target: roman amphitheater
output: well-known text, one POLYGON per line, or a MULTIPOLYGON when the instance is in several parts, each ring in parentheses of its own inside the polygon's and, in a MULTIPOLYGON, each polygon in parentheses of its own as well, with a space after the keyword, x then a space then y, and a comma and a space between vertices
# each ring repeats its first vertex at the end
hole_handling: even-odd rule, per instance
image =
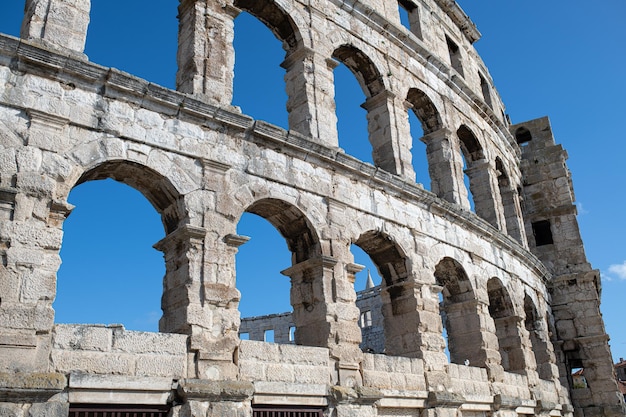
POLYGON ((177 90, 172 90, 91 62, 83 53, 91 8, 89 0, 27 0, 20 39, 0 34, 0 417, 180 417, 527 416, 616 416, 625 414, 599 309, 600 276, 587 261, 579 232, 566 152, 554 140, 547 117, 511 126, 488 71, 472 45, 482 35, 454 0, 180 0, 179 19, 177 90), (54 303, 64 221, 73 209, 66 199, 75 185, 108 177, 138 189, 161 215, 166 237, 156 245, 166 260, 159 333, 129 331, 120 326, 55 324, 54 303), (268 26, 283 45, 289 130, 250 118, 233 105, 233 19, 244 10, 268 26), (245 212, 264 217, 282 234, 292 254, 292 266, 283 272, 290 277, 292 312, 286 316, 241 319, 235 255, 248 238, 236 234, 238 221, 245 212), (347 65, 363 88, 374 165, 353 158, 338 147, 333 70, 340 63, 347 65), (421 121, 430 177, 429 191, 415 181, 408 112, 421 121), (360 269, 349 249, 354 243, 371 257, 384 281, 357 296, 353 280, 360 269), (265 326, 286 322, 296 330, 271 343, 239 338, 245 327, 251 338, 265 326), (571 372, 583 368, 584 382, 575 384, 571 372), (408 14, 409 26, 401 23, 400 12, 408 14))

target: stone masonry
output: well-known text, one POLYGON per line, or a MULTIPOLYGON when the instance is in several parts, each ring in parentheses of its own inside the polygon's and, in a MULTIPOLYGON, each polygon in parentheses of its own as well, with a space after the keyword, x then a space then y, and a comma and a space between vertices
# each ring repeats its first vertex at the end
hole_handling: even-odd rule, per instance
POLYGON ((454 0, 179 0, 179 38, 177 86, 175 91, 91 62, 83 53, 91 7, 89 0, 26 0, 21 39, 0 34, 0 415, 15 417, 66 417, 78 406, 121 404, 128 408, 159 406, 171 417, 259 416, 263 407, 317 410, 325 416, 509 417, 527 415, 576 417, 624 415, 599 306, 600 276, 587 262, 577 224, 573 192, 564 149, 555 143, 547 118, 511 126, 488 71, 472 45, 482 36, 454 0), (166 237, 156 244, 166 262, 159 333, 130 332, 119 326, 55 324, 53 307, 64 221, 73 209, 66 197, 77 184, 106 177, 123 182, 141 191, 161 215, 166 237), (292 254, 292 266, 282 272, 291 279, 291 330, 274 336, 277 343, 240 339, 241 324, 234 255, 247 238, 235 232, 244 211, 262 216, 281 232, 292 254), (232 105, 234 18, 244 10, 267 25, 283 44, 289 130, 251 119, 232 105), (363 88, 374 166, 345 154, 338 146, 332 69, 344 62, 363 88), (375 321, 382 349, 363 345, 354 279, 361 266, 354 263, 350 245, 355 243, 373 259, 383 280, 375 295, 381 313, 375 321), (423 126, 432 192, 414 181, 408 113, 413 111, 423 126), (575 390, 570 374, 583 367, 587 386, 575 390), (410 27, 401 25, 400 8, 408 12, 410 27))

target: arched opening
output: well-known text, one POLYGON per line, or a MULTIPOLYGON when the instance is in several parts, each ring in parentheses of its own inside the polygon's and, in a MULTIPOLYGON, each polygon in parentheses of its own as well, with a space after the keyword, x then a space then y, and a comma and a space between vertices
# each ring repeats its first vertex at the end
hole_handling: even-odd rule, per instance
POLYGON ((287 96, 284 77, 285 71, 279 67, 285 56, 285 52, 280 41, 264 22, 248 13, 242 11, 234 21, 235 27, 234 47, 235 51, 235 72, 233 90, 233 104, 241 107, 243 113, 256 118, 288 129, 287 96))
POLYGON ((337 132, 339 140, 339 146, 348 154, 357 158, 362 161, 374 164, 372 153, 372 148, 368 140, 367 112, 361 105, 364 100, 364 95, 360 85, 353 73, 343 64, 339 64, 334 70, 333 74, 335 86, 335 103, 337 118, 337 132))
POLYGON ((516 191, 511 185, 509 177, 502 161, 498 156, 496 159, 496 171, 499 189, 499 193, 501 198, 506 225, 507 233, 519 242, 523 242, 523 224, 521 208, 519 196, 516 191))
MULTIPOLYGON (((271 257, 283 245, 278 242, 282 239, 286 245, 291 259, 291 267, 280 272, 289 277, 284 280, 290 282, 288 295, 282 292, 282 300, 274 300, 275 293, 268 278, 260 275, 261 270, 254 265, 249 272, 251 276, 239 276, 239 272, 246 273, 238 259, 238 287, 240 281, 261 281, 262 292, 248 295, 251 304, 265 303, 274 307, 278 306, 282 313, 290 302, 293 314, 276 316, 274 322, 266 317, 250 325, 258 327, 241 328, 239 332, 248 334, 251 339, 266 340, 272 329, 275 342, 290 343, 313 346, 326 346, 328 335, 320 330, 325 328, 326 300, 319 297, 322 293, 324 268, 318 237, 310 223, 298 208, 284 201, 276 199, 265 199, 255 202, 245 211, 266 220, 280 234, 281 239, 263 240, 273 246, 261 248, 246 256, 254 262, 266 262, 258 258, 271 257)), ((259 311, 266 311, 267 306, 261 306, 259 311)), ((269 260, 269 265, 276 265, 275 261, 269 260)), ((241 221, 247 222, 245 214, 241 221)), ((245 232, 245 227, 241 227, 240 232, 245 232)), ((244 287, 250 283, 241 282, 244 287)), ((288 261, 285 255, 281 260, 288 261)), ((287 264, 278 268, 287 268, 287 264)), ((244 246, 239 251, 246 251, 244 246)))
POLYGON ((409 268, 406 256, 397 243, 388 235, 379 231, 369 231, 361 235, 354 243, 357 246, 371 258, 381 278, 380 291, 384 331, 382 335, 385 339, 371 346, 376 353, 384 352, 389 355, 418 356, 420 345, 417 341, 418 326, 415 320, 416 302, 415 297, 408 284, 409 268))
POLYGON ((477 161, 483 160, 484 156, 482 147, 473 133, 467 126, 463 125, 457 131, 457 135, 460 141, 461 153, 464 165, 464 182, 466 187, 471 209, 476 211, 476 191, 480 196, 481 192, 478 188, 489 184, 482 184, 480 180, 485 179, 480 171, 481 167, 475 166, 477 161))
POLYGON ((64 241, 61 252, 63 263, 58 274, 58 293, 55 304, 57 322, 123 323, 128 329, 151 331, 172 331, 158 319, 173 312, 170 305, 161 296, 166 288, 171 271, 166 272, 164 280, 163 255, 151 249, 163 236, 176 230, 184 214, 178 204, 179 194, 167 179, 149 168, 133 163, 120 161, 104 163, 83 174, 69 197, 69 202, 76 205, 74 216, 69 216, 64 225, 64 241))
POLYGON ((83 183, 73 189, 68 198, 69 202, 75 206, 71 214, 64 223, 64 240, 60 254, 63 262, 57 274, 57 296, 53 305, 56 323, 101 323, 105 324, 120 323, 130 330, 149 331, 158 331, 158 322, 161 315, 160 301, 163 290, 162 278, 165 272, 163 255, 151 246, 165 236, 157 212, 140 192, 124 184, 109 179, 83 183))
MULTIPOLYGON (((389 97, 385 96, 384 82, 381 74, 369 57, 353 45, 342 45, 333 52, 332 57, 346 66, 357 80, 366 98, 366 102, 361 105, 367 112, 367 118, 368 138, 372 148, 372 160, 375 166, 382 168, 391 173, 396 173, 397 169, 389 131, 388 127, 391 123, 389 108, 389 97)), ((344 145, 344 138, 340 135, 339 140, 340 147, 344 145)), ((335 89, 340 85, 335 80, 335 89)), ((340 132, 345 136, 353 134, 340 132)), ((351 145, 350 149, 356 149, 355 145, 351 145)))
POLYGON ((450 362, 456 364, 470 364, 474 366, 482 366, 485 360, 482 348, 483 343, 480 329, 481 323, 477 308, 477 301, 470 281, 462 265, 454 259, 446 257, 437 264, 434 274, 437 284, 442 287, 442 300, 440 304, 440 312, 444 331, 447 338, 447 348, 449 352, 450 362))
POLYGON ((519 318, 516 314, 509 293, 498 278, 491 278, 487 284, 487 288, 489 300, 489 311, 490 315, 494 321, 498 340, 502 366, 505 371, 520 373, 525 373, 526 365, 521 338, 518 327, 519 318))
POLYGON ((442 125, 439 113, 433 103, 425 93, 412 87, 407 94, 407 101, 412 111, 409 111, 409 119, 412 141, 412 162, 413 168, 416 174, 416 180, 424 185, 426 189, 431 190, 432 177, 439 175, 436 171, 430 168, 428 159, 426 143, 423 140, 423 136, 441 129, 442 125))
POLYGON ((298 54, 302 47, 302 38, 295 23, 288 13, 273 1, 261 0, 234 0, 234 6, 248 13, 241 13, 235 20, 235 71, 233 103, 242 107, 244 112, 254 117, 306 135, 315 135, 310 125, 312 117, 310 107, 310 96, 302 93, 312 81, 305 65, 305 60, 312 58, 305 53, 298 54))
POLYGON ((546 380, 551 380, 554 376, 555 358, 551 344, 549 340, 549 334, 547 324, 539 314, 535 304, 529 295, 525 294, 524 300, 525 320, 524 322, 526 330, 528 331, 537 367, 537 371, 540 378, 546 380))
POLYGON ((360 311, 359 324, 361 331, 362 340, 360 346, 363 351, 369 353, 383 353, 385 350, 385 337, 384 330, 383 301, 380 292, 382 279, 378 273, 378 269, 373 261, 365 251, 355 244, 351 244, 350 250, 353 255, 355 264, 365 267, 363 269, 355 273, 355 279, 354 286, 357 297, 356 304, 360 311))
POLYGON ((177 9, 179 0, 135 0, 131 1, 117 0, 92 1, 85 51, 91 61, 103 65, 117 68, 168 88, 175 88, 177 65, 178 32, 177 9), (154 8, 169 9, 170 13, 150 13, 150 25, 137 25, 137 19, 146 18, 146 11, 154 8), (153 69, 159 67, 159 72, 153 69))
POLYGON ((292 321, 292 307, 290 301, 290 279, 279 273, 291 265, 291 255, 284 238, 270 222, 260 216, 250 213, 243 213, 237 227, 238 235, 249 236, 250 240, 239 248, 236 256, 237 288, 241 294, 239 305, 239 310, 241 317, 241 323, 239 333, 241 339, 258 340, 263 342, 267 330, 274 330, 274 341, 278 343, 290 343, 289 334, 292 321))

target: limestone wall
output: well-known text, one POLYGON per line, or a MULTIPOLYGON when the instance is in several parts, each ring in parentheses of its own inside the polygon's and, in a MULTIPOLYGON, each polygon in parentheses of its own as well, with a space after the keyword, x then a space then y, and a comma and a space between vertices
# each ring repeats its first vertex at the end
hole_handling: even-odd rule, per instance
POLYGON ((575 219, 564 155, 546 137, 522 151, 517 129, 512 133, 489 75, 472 45, 480 34, 454 1, 364 1, 180 1, 177 92, 90 62, 82 55, 90 1, 28 0, 21 40, 0 34, 0 415, 63 417, 74 402, 169 405, 174 416, 250 415, 259 406, 314 406, 333 416, 407 415, 572 415, 567 372, 576 363, 594 369, 587 392, 574 398, 578 415, 611 415, 624 409, 614 382, 603 370, 610 355, 599 312, 598 280, 586 261, 575 219), (141 191, 161 216, 166 237, 155 245, 165 256, 160 334, 128 332, 116 326, 55 325, 53 308, 64 221, 72 209, 66 198, 77 183, 107 178, 123 182, 141 191), (245 211, 264 217, 283 235, 292 253, 293 265, 282 273, 290 277, 295 345, 242 341, 235 253, 248 238, 237 235, 237 223, 245 211), (233 18, 244 10, 266 23, 284 44, 289 130, 254 120, 232 106, 233 18), (355 159, 338 148, 332 70, 340 61, 350 68, 363 88, 374 166, 355 159), (385 356, 363 353, 354 275, 357 270, 349 245, 356 244, 370 256, 383 276, 380 294, 385 356), (415 111, 423 126, 432 193, 414 181, 407 111, 415 111), (563 235, 544 246, 537 241, 537 222, 547 215, 563 235), (573 295, 578 289, 586 304, 583 320, 571 320, 573 295), (413 27, 400 25, 398 6, 409 10, 413 27), (475 211, 471 211, 464 174, 468 176, 475 211), (524 213, 521 200, 529 194, 533 199, 524 213))

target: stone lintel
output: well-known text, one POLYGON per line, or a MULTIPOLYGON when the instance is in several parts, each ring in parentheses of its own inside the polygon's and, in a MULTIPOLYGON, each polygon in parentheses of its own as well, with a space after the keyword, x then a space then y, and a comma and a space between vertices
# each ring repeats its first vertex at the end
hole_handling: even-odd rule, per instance
POLYGON ((229 246, 236 248, 248 242, 251 238, 248 236, 232 234, 227 234, 223 239, 224 242, 229 246))
POLYGON ((75 207, 75 206, 67 202, 60 200, 52 200, 50 208, 50 217, 57 221, 62 221, 66 219, 71 213, 75 207))
POLYGON ((311 258, 294 265, 291 267, 281 271, 281 274, 286 276, 291 277, 303 271, 317 267, 328 268, 332 268, 337 264, 337 260, 329 256, 324 255, 315 258, 311 258))
POLYGON ((68 402, 73 403, 110 404, 136 404, 157 405, 166 404, 172 400, 175 385, 172 378, 142 377, 133 376, 99 375, 74 372, 70 374, 68 396, 68 402))
POLYGON ((69 123, 69 119, 56 115, 32 109, 28 109, 27 113, 30 118, 31 124, 36 125, 53 130, 60 131, 69 123))
POLYGON ((244 401, 249 400, 252 396, 254 392, 254 386, 251 382, 243 381, 221 381, 201 379, 183 379, 178 382, 177 393, 184 401, 244 401))
POLYGON ((222 174, 228 171, 231 167, 231 165, 221 162, 213 160, 207 159, 202 159, 203 166, 209 170, 210 171, 216 173, 222 173, 222 174))
POLYGON ((183 240, 196 240, 201 242, 206 235, 206 229, 197 226, 187 225, 183 225, 163 238, 163 239, 156 243, 153 247, 158 250, 164 252, 168 249, 166 248, 171 245, 183 240))
POLYGON ((57 373, 0 373, 0 402, 15 402, 19 403, 36 402, 44 402, 48 400, 53 396, 63 391, 67 385, 67 380, 64 374, 57 373))
POLYGON ((360 106, 368 111, 370 111, 392 100, 396 97, 395 94, 387 90, 383 90, 374 96, 367 98, 365 102, 360 106))
POLYGON ((288 71, 297 63, 311 58, 315 56, 315 51, 305 46, 302 46, 297 49, 292 50, 280 65, 283 68, 288 71))
POLYGON ((502 394, 496 394, 494 397, 493 407, 495 411, 502 409, 516 409, 521 407, 530 409, 532 411, 521 413, 524 414, 534 414, 534 408, 536 405, 534 401, 525 401, 518 397, 514 397, 502 394))
POLYGON ((351 274, 355 274, 362 271, 365 267, 364 265, 353 263, 348 263, 350 264, 346 264, 346 271, 351 274))
POLYGON ((428 396, 428 391, 410 391, 388 390, 381 390, 383 397, 378 402, 378 408, 382 408, 421 409, 425 408, 428 396))
POLYGON ((459 407, 466 402, 465 398, 462 394, 446 391, 432 391, 428 393, 427 404, 428 408, 441 407, 459 407))
POLYGON ((459 409, 463 411, 474 412, 491 412, 493 403, 493 396, 484 396, 484 398, 476 399, 477 398, 471 399, 466 399, 466 401, 459 409))
POLYGON ((324 407, 328 405, 328 391, 329 389, 327 385, 277 382, 257 381, 254 384, 254 389, 253 404, 275 405, 286 406, 292 405, 305 406, 320 406, 324 407))
POLYGON ((334 386, 330 388, 330 394, 336 404, 349 404, 372 405, 381 399, 384 395, 379 389, 370 387, 358 386, 352 387, 354 388, 343 386, 334 386))

